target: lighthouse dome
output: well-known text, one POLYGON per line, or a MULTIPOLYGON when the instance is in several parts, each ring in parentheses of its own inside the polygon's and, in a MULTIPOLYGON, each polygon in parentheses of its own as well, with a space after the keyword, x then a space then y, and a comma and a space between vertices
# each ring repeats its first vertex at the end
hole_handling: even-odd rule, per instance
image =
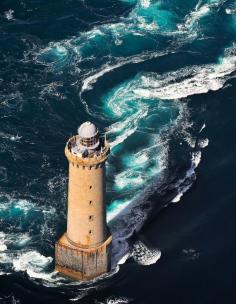
POLYGON ((81 138, 91 138, 96 136, 98 132, 98 130, 94 124, 88 121, 80 125, 80 127, 78 129, 78 133, 81 138))

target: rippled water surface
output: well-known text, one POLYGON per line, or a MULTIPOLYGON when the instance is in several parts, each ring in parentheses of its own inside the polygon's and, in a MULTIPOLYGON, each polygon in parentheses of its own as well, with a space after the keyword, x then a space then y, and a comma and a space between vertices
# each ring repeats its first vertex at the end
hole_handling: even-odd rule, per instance
POLYGON ((231 0, 113 0, 5 1, 0 2, 0 249, 0 303, 69 303, 73 301, 81 303, 180 303, 217 303, 223 299, 233 303, 233 271, 233 253, 236 247, 232 245, 233 234, 231 205, 235 192, 232 185, 235 147, 233 141, 234 135, 236 48, 236 2, 231 0), (63 151, 67 138, 76 132, 78 125, 89 119, 106 133, 111 145, 111 154, 107 163, 107 206, 108 224, 113 234, 112 257, 112 269, 110 273, 92 282, 84 283, 67 280, 54 272, 54 242, 66 228, 67 164, 63 151), (217 266, 225 260, 229 262, 225 267, 217 266), (223 284, 220 278, 225 277, 223 284))

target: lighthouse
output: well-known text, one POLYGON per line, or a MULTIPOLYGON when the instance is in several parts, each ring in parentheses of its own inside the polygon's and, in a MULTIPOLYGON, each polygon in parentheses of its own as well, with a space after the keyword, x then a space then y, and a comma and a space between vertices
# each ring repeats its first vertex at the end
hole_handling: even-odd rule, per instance
POLYGON ((110 252, 112 237, 107 226, 106 219, 106 204, 105 195, 106 191, 105 180, 105 163, 110 152, 109 145, 105 138, 100 135, 96 126, 90 122, 84 122, 78 129, 78 134, 70 138, 67 143, 65 149, 65 154, 69 162, 68 200, 67 217, 67 230, 56 243, 55 248, 55 267, 57 271, 75 280, 89 280, 109 271, 110 267, 110 252))

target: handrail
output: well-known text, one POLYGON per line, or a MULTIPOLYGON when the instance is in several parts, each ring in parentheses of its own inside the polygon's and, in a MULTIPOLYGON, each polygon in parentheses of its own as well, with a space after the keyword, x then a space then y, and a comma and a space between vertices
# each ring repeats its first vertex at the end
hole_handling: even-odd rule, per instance
POLYGON ((93 165, 101 163, 106 160, 107 157, 110 152, 110 148, 109 144, 105 139, 104 145, 102 148, 102 150, 97 150, 90 154, 89 154, 85 157, 80 156, 75 154, 71 151, 73 146, 75 146, 78 137, 80 136, 76 135, 74 136, 73 136, 67 141, 65 149, 65 153, 68 159, 73 162, 87 166, 93 165))

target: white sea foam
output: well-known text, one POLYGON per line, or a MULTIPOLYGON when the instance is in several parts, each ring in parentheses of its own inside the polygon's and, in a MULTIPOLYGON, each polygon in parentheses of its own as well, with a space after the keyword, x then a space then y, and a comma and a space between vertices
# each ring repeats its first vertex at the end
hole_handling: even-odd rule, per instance
MULTIPOLYGON (((116 146, 122 143, 136 131, 140 120, 147 116, 147 110, 145 109, 141 109, 129 117, 126 118, 126 119, 119 122, 113 124, 109 126, 107 133, 109 137, 109 135, 118 133, 120 134, 116 136, 114 140, 110 142, 111 149, 116 146)), ((120 107, 116 105, 115 109, 120 109, 120 107)))
MULTIPOLYGON (((138 26, 140 28, 150 32, 151 31, 156 31, 158 29, 158 25, 154 22, 150 23, 147 23, 143 17, 139 17, 138 20, 139 21, 138 26)), ((140 33, 139 35, 141 35, 140 33)))
POLYGON ((34 272, 36 268, 39 272, 52 261, 52 258, 50 257, 46 257, 42 255, 36 251, 31 251, 24 253, 17 259, 13 260, 13 265, 16 271, 28 271, 33 269, 34 272))
POLYGON ((234 8, 226 8, 225 10, 226 14, 231 15, 232 15, 236 14, 236 7, 234 8))
POLYGON ((15 135, 7 133, 0 132, 0 137, 5 139, 9 139, 9 140, 18 142, 23 137, 18 135, 18 134, 15 135))
POLYGON ((113 65, 107 65, 107 64, 98 72, 90 76, 83 80, 83 82, 81 90, 83 92, 87 90, 93 89, 92 88, 92 84, 94 84, 97 80, 99 78, 112 70, 113 70, 120 67, 126 63, 121 62, 120 63, 113 65))
POLYGON ((8 274, 14 269, 14 271, 25 271, 30 277, 43 279, 50 280, 50 279, 54 281, 53 274, 55 273, 44 273, 45 268, 54 260, 50 257, 45 257, 35 250, 26 251, 24 247, 26 246, 31 239, 28 233, 6 233, 0 232, 0 269, 1 275, 8 274), (11 249, 13 245, 16 249, 11 249))
POLYGON ((184 188, 182 192, 180 192, 176 195, 174 199, 172 199, 172 202, 175 203, 179 202, 181 199, 183 195, 189 188, 190 187, 185 187, 187 188, 184 188))
POLYGON ((179 186, 178 190, 178 194, 172 199, 172 203, 175 203, 180 202, 181 199, 184 194, 191 188, 192 184, 193 183, 190 183, 185 186, 179 186))
POLYGON ((52 280, 52 276, 56 274, 56 272, 50 273, 46 273, 44 272, 46 267, 53 261, 52 257, 46 257, 34 250, 33 251, 29 251, 21 254, 17 254, 17 255, 12 261, 13 267, 15 271, 20 271, 25 272, 32 278, 34 278, 46 280, 52 280))
POLYGON ((110 297, 107 299, 106 300, 104 303, 100 303, 103 304, 126 304, 132 302, 131 299, 124 297, 110 296, 112 297, 110 297))
MULTIPOLYGON (((26 271, 28 275, 34 278, 38 278, 50 280, 55 280, 53 277, 53 273, 44 273, 44 269, 52 259, 51 257, 45 257, 39 253, 36 249, 34 250, 27 251, 28 245, 32 240, 32 236, 27 232, 22 224, 31 214, 37 212, 39 217, 41 217, 43 226, 50 218, 50 224, 52 214, 51 207, 48 209, 44 206, 37 205, 27 200, 15 199, 9 196, 1 194, 0 199, 1 202, 0 207, 0 212, 4 213, 4 218, 9 220, 10 222, 14 220, 14 217, 18 217, 14 228, 17 228, 18 232, 11 231, 3 233, 2 231, 0 234, 0 270, 2 274, 9 273, 14 269, 16 271, 26 271)), ((35 236, 37 234, 36 230, 41 228, 34 225, 35 236)), ((51 235, 51 226, 46 233, 51 235)), ((29 225, 29 229, 31 229, 30 224, 29 225)))
MULTIPOLYGON (((0 250, 1 252, 6 250, 7 248, 8 247, 4 244, 0 244, 0 250)), ((1 241, 1 240, 0 239, 0 241, 1 241)))
POLYGON ((133 259, 139 264, 144 265, 150 265, 155 263, 159 260, 161 256, 161 252, 159 250, 155 249, 151 249, 146 246, 143 242, 139 241, 137 241, 133 246, 133 250, 132 255, 133 259))
POLYGON ((126 59, 122 58, 116 63, 115 64, 109 63, 108 63, 101 67, 101 69, 95 73, 85 78, 82 82, 81 94, 85 91, 90 90, 93 88, 92 84, 96 83, 99 78, 112 71, 118 68, 131 63, 135 64, 138 63, 165 55, 168 52, 160 52, 158 53, 154 52, 152 53, 145 53, 141 55, 127 57, 126 59))
POLYGON ((30 235, 28 233, 24 233, 22 234, 21 234, 16 237, 16 235, 13 235, 12 238, 13 239, 15 240, 15 244, 19 246, 19 247, 23 247, 28 244, 31 240, 32 239, 30 235))
POLYGON ((132 129, 127 129, 124 133, 116 137, 115 140, 110 143, 110 145, 111 149, 116 146, 122 143, 130 136, 135 132, 137 127, 136 127, 132 129))
POLYGON ((10 211, 11 208, 13 208, 16 210, 23 211, 21 212, 27 213, 32 207, 32 203, 26 200, 24 200, 18 199, 20 200, 4 198, 2 200, 1 193, 0 195, 1 202, 0 207, 0 211, 10 211))
POLYGON ((198 141, 198 145, 200 148, 204 148, 208 146, 209 142, 209 139, 207 138, 203 139, 201 139, 198 141))
POLYGON ((236 61, 235 46, 231 47, 233 48, 228 49, 228 52, 232 51, 234 53, 231 55, 226 54, 218 64, 209 64, 201 66, 195 66, 184 68, 174 72, 167 73, 161 76, 159 75, 151 74, 148 76, 143 76, 145 81, 148 83, 148 87, 146 90, 145 88, 137 89, 134 92, 139 96, 143 98, 177 99, 178 99, 197 94, 206 93, 211 90, 214 91, 218 90, 222 88, 229 77, 236 69, 236 61))
POLYGON ((140 3, 142 7, 147 8, 150 6, 150 0, 140 0, 140 3))
POLYGON ((6 250, 7 250, 6 240, 5 236, 6 237, 5 233, 1 232, 0 233, 0 252, 2 252, 6 250))
MULTIPOLYGON (((152 183, 154 177, 161 173, 166 167, 168 156, 168 135, 172 129, 181 127, 183 130, 190 125, 183 124, 183 119, 186 115, 186 111, 184 104, 177 101, 173 102, 162 102, 157 98, 150 100, 145 98, 141 98, 135 94, 135 89, 144 87, 148 89, 149 83, 149 79, 139 75, 134 79, 126 82, 115 88, 104 98, 105 111, 109 111, 109 114, 120 120, 108 128, 109 137, 114 136, 112 142, 116 142, 121 133, 131 135, 140 128, 150 143, 145 143, 145 147, 137 152, 133 153, 127 153, 121 160, 124 165, 124 169, 115 176, 115 188, 118 193, 132 189, 137 189, 135 197, 133 193, 125 199, 118 199, 111 202, 108 211, 108 216, 113 236, 112 261, 113 267, 120 263, 124 263, 131 255, 128 239, 132 236, 134 232, 139 230, 142 226, 149 213, 149 208, 142 209, 142 204, 146 204, 148 197, 157 187, 156 183, 152 183), (150 111, 154 116, 157 114, 161 115, 162 111, 166 114, 175 110, 177 111, 176 117, 165 123, 163 127, 159 129, 147 124, 150 117, 150 111), (144 110, 146 115, 140 115, 140 109, 144 110), (147 122, 144 118, 148 117, 147 122), (133 133, 129 133, 130 129, 133 133), (162 136, 162 131, 165 136, 162 136)), ((144 265, 148 265, 157 261, 160 257, 160 252, 150 250, 144 246, 136 244, 133 254, 136 261, 144 265)))
POLYGON ((200 134, 206 127, 206 124, 204 123, 199 131, 200 134))
POLYGON ((172 200, 173 203, 175 203, 179 202, 184 194, 185 193, 191 188, 193 182, 196 178, 196 175, 195 170, 198 166, 201 160, 201 151, 194 151, 196 152, 192 152, 191 166, 190 167, 187 171, 185 177, 177 182, 175 186, 178 192, 178 193, 172 200), (184 182, 188 180, 190 180, 186 183, 184 182))
POLYGON ((146 246, 141 243, 137 242, 133 249, 129 246, 129 239, 133 234, 134 232, 138 232, 147 218, 149 213, 151 209, 146 208, 143 211, 142 205, 147 203, 148 198, 155 188, 156 185, 153 184, 148 186, 142 194, 142 196, 138 195, 133 198, 131 203, 124 209, 120 212, 119 216, 115 217, 113 222, 110 226, 113 237, 112 254, 112 268, 119 264, 125 263, 128 258, 132 256, 135 261, 143 265, 149 265, 156 262, 160 257, 160 253, 158 250, 150 249, 146 246))
POLYGON ((192 161, 193 167, 195 170, 198 166, 201 160, 201 151, 196 151, 198 152, 193 152, 192 155, 192 161))
POLYGON ((14 20, 14 10, 10 9, 9 10, 4 12, 4 15, 7 20, 14 20))
POLYGON ((185 18, 185 22, 184 27, 185 27, 196 30, 194 27, 200 20, 210 14, 211 12, 219 10, 217 9, 222 6, 226 0, 220 0, 208 1, 208 3, 205 3, 203 4, 202 0, 199 0, 193 11, 190 12, 185 18))
POLYGON ((210 10, 210 6, 207 4, 205 4, 201 6, 197 5, 193 11, 188 15, 186 16, 185 20, 185 26, 189 27, 193 26, 194 23, 208 14, 209 14, 210 10))
MULTIPOLYGON (((13 251, 9 249, 9 251, 8 250, 8 245, 9 247, 13 245, 18 247, 22 247, 26 245, 31 239, 31 238, 28 233, 8 233, 0 232, 0 252, 4 252, 7 254, 9 252, 13 253, 13 251)), ((1 265, 1 260, 0 263, 1 265)))

